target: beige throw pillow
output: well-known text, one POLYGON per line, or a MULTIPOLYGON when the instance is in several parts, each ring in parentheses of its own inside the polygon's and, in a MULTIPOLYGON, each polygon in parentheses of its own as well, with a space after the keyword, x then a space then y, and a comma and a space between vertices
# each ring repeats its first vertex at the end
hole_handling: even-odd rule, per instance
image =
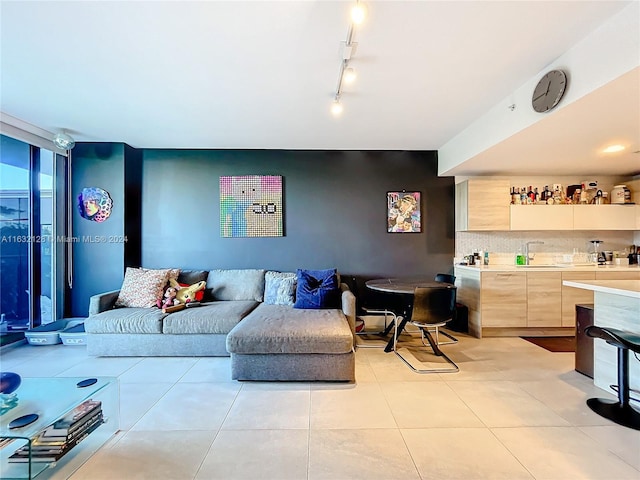
POLYGON ((115 304, 116 307, 135 307, 142 308, 155 306, 158 299, 162 298, 164 288, 167 283, 169 278, 172 273, 171 269, 153 270, 148 269, 127 267, 122 286, 115 304))

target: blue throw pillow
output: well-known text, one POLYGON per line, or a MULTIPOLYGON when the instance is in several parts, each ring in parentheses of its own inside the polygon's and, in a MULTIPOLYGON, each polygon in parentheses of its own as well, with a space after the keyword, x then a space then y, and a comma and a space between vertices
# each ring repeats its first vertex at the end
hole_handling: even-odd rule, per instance
POLYGON ((307 270, 297 269, 296 301, 293 308, 306 309, 315 309, 338 308, 339 293, 336 269, 320 270, 307 270))

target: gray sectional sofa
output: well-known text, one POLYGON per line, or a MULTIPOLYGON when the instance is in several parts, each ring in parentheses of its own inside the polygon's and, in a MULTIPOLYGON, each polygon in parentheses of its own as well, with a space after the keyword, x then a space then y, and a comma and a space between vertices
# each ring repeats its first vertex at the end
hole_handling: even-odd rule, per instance
MULTIPOLYGON (((270 304, 264 303, 265 270, 213 270, 206 272, 207 294, 201 306, 164 314, 159 308, 113 308, 118 295, 118 290, 91 297, 89 316, 85 321, 88 355, 99 356, 231 356, 232 379, 239 380, 280 381, 355 381, 355 297, 345 284, 340 284, 341 308, 327 309, 300 309, 290 305, 270 304)), ((196 283, 194 272, 185 272, 188 276, 188 283, 196 283)))

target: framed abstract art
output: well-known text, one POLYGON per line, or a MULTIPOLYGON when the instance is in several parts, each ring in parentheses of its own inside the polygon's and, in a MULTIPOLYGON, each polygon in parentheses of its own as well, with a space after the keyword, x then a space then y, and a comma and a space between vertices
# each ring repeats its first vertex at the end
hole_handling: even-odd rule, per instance
POLYGON ((220 227, 221 237, 268 237, 283 236, 283 210, 282 187, 282 176, 266 175, 248 175, 244 176, 220 176, 220 227))
POLYGON ((419 233, 422 231, 421 226, 421 192, 394 191, 392 192, 387 192, 387 231, 390 233, 419 233))

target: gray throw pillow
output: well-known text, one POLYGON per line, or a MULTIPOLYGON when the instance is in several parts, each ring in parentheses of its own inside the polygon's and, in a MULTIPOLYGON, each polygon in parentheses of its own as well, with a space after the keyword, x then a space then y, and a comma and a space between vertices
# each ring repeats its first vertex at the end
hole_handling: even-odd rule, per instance
POLYGON ((208 276, 209 271, 199 270, 182 270, 179 275, 177 280, 179 284, 184 284, 191 285, 197 283, 201 281, 206 281, 208 276))
POLYGON ((267 271, 265 275, 265 289, 264 304, 282 305, 294 305, 295 301, 296 282, 297 278, 296 273, 283 272, 267 271))

